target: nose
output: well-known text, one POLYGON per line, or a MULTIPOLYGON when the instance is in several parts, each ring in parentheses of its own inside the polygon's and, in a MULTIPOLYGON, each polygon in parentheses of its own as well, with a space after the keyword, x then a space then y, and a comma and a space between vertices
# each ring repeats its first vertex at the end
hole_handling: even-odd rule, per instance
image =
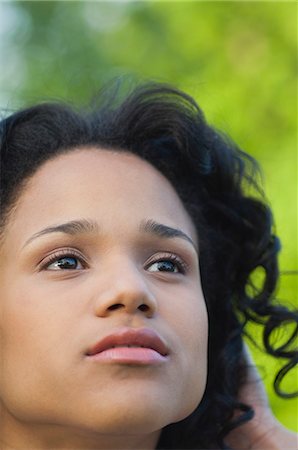
POLYGON ((105 279, 99 294, 96 300, 95 312, 98 317, 106 317, 113 314, 122 313, 133 315, 139 313, 150 319, 155 315, 157 308, 156 300, 145 279, 145 274, 132 263, 120 264, 118 260, 118 264, 113 264, 111 268, 105 272, 104 277, 105 279))

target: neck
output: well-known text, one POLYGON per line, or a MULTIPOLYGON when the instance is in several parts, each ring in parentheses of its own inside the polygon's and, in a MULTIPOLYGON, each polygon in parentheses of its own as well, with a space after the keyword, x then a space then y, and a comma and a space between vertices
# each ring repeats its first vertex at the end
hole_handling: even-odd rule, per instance
POLYGON ((77 450, 152 450, 156 448, 157 442, 160 434, 160 430, 146 434, 105 434, 55 425, 26 423, 15 420, 1 420, 0 433, 0 450, 24 450, 30 448, 41 450, 67 450, 65 449, 77 450))

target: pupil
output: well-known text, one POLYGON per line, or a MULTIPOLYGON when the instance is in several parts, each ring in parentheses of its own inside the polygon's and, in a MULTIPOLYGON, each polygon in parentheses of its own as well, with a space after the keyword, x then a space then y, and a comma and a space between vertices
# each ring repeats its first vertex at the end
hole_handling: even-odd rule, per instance
POLYGON ((162 271, 167 271, 174 272, 175 270, 175 268, 172 262, 168 261, 163 261, 159 263, 159 270, 162 271))
POLYGON ((57 263, 58 267, 59 267, 66 269, 73 269, 77 267, 77 262, 75 258, 70 257, 66 257, 58 260, 57 263))

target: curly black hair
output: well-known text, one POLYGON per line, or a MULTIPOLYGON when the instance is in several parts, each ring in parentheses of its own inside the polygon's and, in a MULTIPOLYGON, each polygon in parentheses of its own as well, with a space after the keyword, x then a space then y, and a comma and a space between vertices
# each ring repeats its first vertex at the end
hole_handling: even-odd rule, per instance
POLYGON ((204 397, 194 412, 181 422, 163 428, 157 449, 193 449, 228 448, 224 438, 230 431, 253 417, 253 408, 238 401, 238 393, 246 377, 247 367, 243 355, 243 339, 248 321, 263 325, 263 342, 266 351, 273 356, 285 359, 286 363, 276 376, 275 387, 277 394, 287 396, 279 389, 282 378, 298 361, 298 352, 293 349, 293 343, 298 331, 298 314, 277 303, 274 294, 279 274, 277 256, 280 248, 279 239, 273 234, 273 218, 258 181, 259 168, 255 160, 242 151, 224 135, 208 125, 201 110, 193 99, 186 94, 170 86, 157 83, 146 83, 135 88, 123 98, 117 98, 117 90, 105 92, 91 109, 80 111, 61 103, 44 103, 17 112, 2 120, 0 127, 1 161, 1 229, 3 234, 14 206, 27 181, 43 163, 59 154, 83 147, 94 147, 131 152, 146 160, 155 167, 171 182, 192 219, 200 239, 200 269, 203 289, 209 316, 208 378, 204 397), (273 348, 271 336, 277 327, 295 323, 294 333, 278 348, 273 348), (257 267, 263 267, 264 277, 262 286, 255 286, 251 275, 257 267))

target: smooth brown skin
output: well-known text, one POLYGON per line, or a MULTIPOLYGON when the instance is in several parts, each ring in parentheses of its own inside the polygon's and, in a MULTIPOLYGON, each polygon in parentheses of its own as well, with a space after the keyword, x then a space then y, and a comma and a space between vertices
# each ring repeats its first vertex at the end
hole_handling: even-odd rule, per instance
POLYGON ((246 404, 253 406, 255 414, 252 420, 238 428, 229 435, 226 442, 233 448, 237 450, 298 450, 298 434, 288 430, 279 423, 273 415, 269 405, 265 389, 259 374, 254 364, 249 351, 245 346, 245 358, 249 366, 246 383, 241 391, 239 400, 246 404))
MULTIPOLYGON (((141 222, 148 219, 182 230, 199 246, 194 227, 175 191, 166 179, 150 165, 133 155, 95 149, 84 149, 59 156, 43 165, 32 178, 22 194, 5 231, 5 238, 0 250, 1 313, 0 318, 1 369, 0 376, 1 418, 0 422, 1 450, 40 449, 154 449, 161 430, 165 425, 180 420, 190 414, 202 398, 206 380, 208 319, 200 282, 197 252, 187 240, 180 238, 162 238, 139 230, 141 222), (135 328, 146 326, 158 331, 170 348, 170 361, 162 367, 137 367, 122 365, 91 364, 85 357, 86 348, 122 325, 135 328), (78 219, 88 219, 98 223, 98 229, 74 235, 57 232, 36 237, 26 244, 34 234, 47 227, 78 219), (55 253, 59 259, 64 248, 76 249, 87 263, 72 271, 58 269, 54 262, 48 264, 48 255, 55 253), (157 272, 156 259, 166 259, 169 253, 177 255, 188 264, 187 274, 157 272)), ((259 402, 262 384, 249 382, 242 393, 244 401, 256 400, 260 422, 255 420, 230 436, 236 448, 273 449, 294 448, 292 435, 275 422, 266 401, 259 402), (273 423, 276 431, 268 436, 267 430, 273 423)))
POLYGON ((62 155, 44 164, 32 178, 22 194, 5 232, 5 239, 0 251, 0 273, 1 299, 0 333, 1 356, 0 393, 2 404, 0 432, 3 449, 125 449, 154 449, 163 426, 184 418, 193 411, 202 398, 206 383, 208 319, 200 281, 197 250, 189 241, 180 237, 168 238, 140 230, 140 223, 148 219, 182 230, 198 245, 193 224, 172 186, 155 168, 133 155, 87 148, 62 155), (122 326, 152 328, 160 334, 170 348, 169 361, 161 366, 147 367, 92 363, 86 357, 85 352, 91 345, 122 326), (60 232, 44 234, 26 243, 34 234, 47 227, 79 219, 88 219, 98 224, 98 229, 71 235, 60 232), (87 263, 72 270, 59 269, 55 263, 48 264, 48 256, 66 248, 75 249, 87 263), (168 259, 170 254, 176 255, 188 265, 187 274, 158 271, 156 260, 168 259))

